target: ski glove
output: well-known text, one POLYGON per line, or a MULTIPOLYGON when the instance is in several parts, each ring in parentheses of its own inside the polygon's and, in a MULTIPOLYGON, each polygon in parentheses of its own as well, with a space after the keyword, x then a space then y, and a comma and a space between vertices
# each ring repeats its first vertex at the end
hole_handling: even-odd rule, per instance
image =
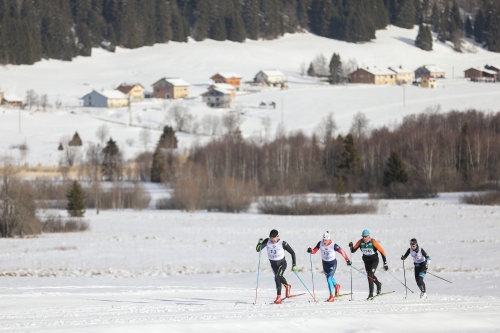
POLYGON ((308 253, 312 253, 312 249, 309 247, 307 250, 308 253))
POLYGON ((387 270, 388 272, 388 267, 387 263, 384 263, 384 266, 383 266, 386 272, 387 270))
POLYGON ((258 242, 260 244, 264 243, 263 242, 263 240, 261 237, 258 242))
POLYGON ((401 260, 405 260, 405 258, 403 254, 401 257, 401 260))
POLYGON ((347 265, 350 266, 352 265, 352 262, 348 259, 346 262, 347 265))
POLYGON ((292 271, 297 272, 298 269, 296 265, 293 265, 292 267, 292 271))

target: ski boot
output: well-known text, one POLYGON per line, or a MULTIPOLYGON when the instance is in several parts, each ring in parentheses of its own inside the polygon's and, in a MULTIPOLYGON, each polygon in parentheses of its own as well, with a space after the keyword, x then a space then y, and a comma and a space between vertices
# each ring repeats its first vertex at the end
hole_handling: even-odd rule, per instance
POLYGON ((340 292, 340 286, 341 288, 340 284, 337 284, 335 287, 335 296, 339 296, 340 292))
POLYGON ((330 294, 330 297, 325 301, 328 302, 334 302, 335 300, 334 295, 332 294, 330 294))
POLYGON ((425 299, 427 297, 426 293, 422 291, 420 295, 421 300, 422 299, 425 299))
POLYGON ((379 284, 377 286, 377 290, 376 294, 379 295, 381 293, 381 289, 382 285, 379 281, 379 284))
POLYGON ((281 295, 277 295, 276 300, 275 299, 274 304, 282 304, 282 302, 281 295))
POLYGON ((290 295, 291 285, 289 284, 285 287, 286 291, 286 298, 290 297, 290 295))
POLYGON ((367 300, 372 300, 373 299, 373 295, 374 294, 370 293, 367 298, 367 300))

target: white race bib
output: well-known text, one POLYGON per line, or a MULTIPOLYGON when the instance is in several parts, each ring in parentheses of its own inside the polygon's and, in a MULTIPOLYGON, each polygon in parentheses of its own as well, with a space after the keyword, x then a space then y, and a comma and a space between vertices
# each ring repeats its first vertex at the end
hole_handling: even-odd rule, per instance
POLYGON ((414 263, 421 263, 425 261, 426 260, 424 256, 422 254, 420 246, 418 248, 418 252, 417 252, 412 249, 411 249, 410 253, 413 259, 414 263))
POLYGON ((334 243, 332 241, 330 245, 324 245, 324 243, 322 241, 320 247, 321 254, 323 261, 328 261, 326 262, 334 261, 332 260, 336 259, 334 247, 334 243))
POLYGON ((279 260, 283 259, 285 255, 283 245, 283 240, 280 239, 279 241, 273 244, 271 240, 269 239, 266 245, 269 260, 279 260))

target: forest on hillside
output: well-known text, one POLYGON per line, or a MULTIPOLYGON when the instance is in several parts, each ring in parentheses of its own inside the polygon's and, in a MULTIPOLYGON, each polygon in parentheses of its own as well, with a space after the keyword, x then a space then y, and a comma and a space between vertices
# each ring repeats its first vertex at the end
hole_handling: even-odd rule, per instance
POLYGON ((284 34, 307 30, 321 36, 352 42, 361 42, 375 39, 375 30, 384 28, 390 24, 410 30, 416 24, 428 24, 438 35, 440 41, 451 40, 465 36, 472 38, 492 51, 500 53, 500 2, 493 0, 269 0, 19 0, 0 0, 0 64, 31 64, 42 59, 60 59, 69 61, 76 56, 90 56, 93 47, 102 47, 113 52, 116 46, 132 48, 172 41, 185 42, 191 37, 198 41, 209 38, 220 41, 227 40, 243 42, 247 39, 274 39, 284 34))

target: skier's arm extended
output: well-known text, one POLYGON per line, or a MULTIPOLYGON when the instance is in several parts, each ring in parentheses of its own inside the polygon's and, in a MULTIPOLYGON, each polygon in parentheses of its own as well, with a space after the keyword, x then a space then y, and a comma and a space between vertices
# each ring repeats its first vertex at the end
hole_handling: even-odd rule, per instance
POLYGON ((292 257, 292 266, 296 266, 296 258, 294 250, 293 250, 287 242, 283 241, 283 248, 288 252, 289 252, 292 257))
POLYGON ((266 246, 269 239, 270 238, 267 238, 263 240, 262 244, 259 242, 256 247, 256 251, 259 252, 260 252, 261 248, 263 249, 266 246))
POLYGON ((341 254, 347 262, 349 259, 347 255, 343 249, 339 246, 336 244, 334 244, 334 250, 341 254))
MULTIPOLYGON (((355 253, 360 246, 361 242, 361 238, 354 246, 350 246, 351 253, 355 253)), ((350 245, 352 244, 351 242, 350 245)))
POLYGON ((407 258, 410 253, 410 249, 409 247, 404 255, 402 255, 401 259, 404 260, 407 258))
POLYGON ((320 248, 320 243, 322 242, 318 242, 316 246, 313 248, 311 253, 313 254, 317 253, 320 248))
POLYGON ((373 246, 381 253, 384 264, 386 263, 386 254, 382 247, 381 246, 377 241, 373 239, 372 242, 373 246))

